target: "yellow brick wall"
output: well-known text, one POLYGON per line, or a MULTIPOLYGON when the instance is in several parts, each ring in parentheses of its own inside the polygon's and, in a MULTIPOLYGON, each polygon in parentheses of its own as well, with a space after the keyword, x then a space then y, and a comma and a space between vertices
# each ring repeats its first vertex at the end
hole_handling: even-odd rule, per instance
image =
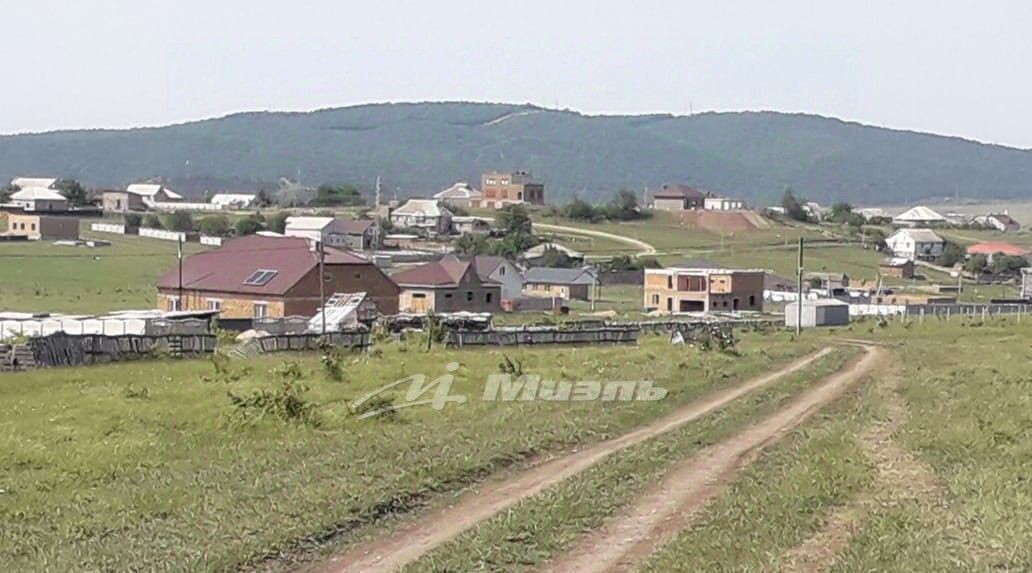
MULTIPOLYGON (((185 291, 182 310, 209 310, 209 300, 221 300, 221 312, 220 317, 230 319, 254 318, 254 306, 257 300, 211 296, 185 291)), ((285 305, 283 300, 267 300, 263 299, 260 301, 267 304, 267 317, 283 317, 285 305)), ((171 301, 176 295, 163 293, 159 293, 157 297, 157 308, 164 311, 171 310, 171 301)))

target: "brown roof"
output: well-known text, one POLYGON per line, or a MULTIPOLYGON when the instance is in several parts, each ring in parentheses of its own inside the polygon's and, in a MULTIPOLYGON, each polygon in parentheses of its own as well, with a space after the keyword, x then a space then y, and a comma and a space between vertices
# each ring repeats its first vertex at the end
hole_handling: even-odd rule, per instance
POLYGON ((680 184, 665 184, 662 189, 654 195, 654 198, 665 199, 702 199, 710 195, 709 194, 689 186, 680 184))
POLYGON ((367 219, 335 219, 331 226, 332 230, 339 233, 351 235, 359 235, 363 234, 374 225, 374 221, 367 219))
MULTIPOLYGON (((220 248, 192 255, 184 260, 182 285, 184 289, 261 295, 282 296, 318 265, 318 256, 311 248, 307 239, 295 237, 270 237, 258 235, 251 235, 227 242, 220 248), (275 276, 264 285, 244 285, 245 281, 258 270, 276 271, 275 276)), ((341 250, 326 247, 325 252, 325 265, 370 265, 370 261, 341 250)), ((176 289, 179 285, 178 267, 173 267, 157 281, 158 289, 176 289)))
POLYGON ((439 260, 412 268, 392 275, 391 279, 398 285, 443 287, 458 286, 466 275, 471 266, 482 283, 488 285, 498 285, 487 277, 504 260, 500 257, 477 256, 470 260, 463 260, 453 255, 448 255, 439 260))

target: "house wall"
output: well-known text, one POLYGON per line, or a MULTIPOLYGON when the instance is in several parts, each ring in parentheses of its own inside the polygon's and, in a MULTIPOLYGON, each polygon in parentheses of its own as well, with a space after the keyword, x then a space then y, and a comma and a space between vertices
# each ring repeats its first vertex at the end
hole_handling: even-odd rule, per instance
POLYGON ((11 213, 8 216, 8 229, 7 234, 14 235, 27 236, 31 240, 74 240, 79 238, 79 219, 71 217, 50 217, 39 215, 31 215, 11 213))
POLYGON ((527 203, 544 205, 545 201, 544 184, 526 181, 526 175, 515 173, 484 173, 481 180, 481 197, 479 201, 472 201, 474 207, 499 208, 515 203, 527 203))
MULTIPOLYGON (((281 318, 289 315, 286 311, 286 303, 283 299, 254 296, 255 297, 244 297, 238 294, 184 290, 180 310, 210 310, 212 301, 218 301, 221 306, 220 318, 231 319, 246 319, 255 318, 255 305, 261 303, 266 304, 266 317, 273 318, 281 318)), ((157 298, 157 309, 168 311, 174 309, 173 301, 179 296, 176 289, 159 291, 157 298)))
POLYGON ((518 298, 522 295, 524 284, 524 280, 519 270, 511 262, 505 261, 487 277, 492 281, 501 284, 501 295, 503 299, 510 300, 518 298))
POLYGON ((658 210, 677 211, 685 210, 685 203, 684 199, 671 199, 655 198, 653 202, 653 208, 658 210))
POLYGON ((501 288, 496 285, 471 285, 448 288, 404 288, 399 299, 401 312, 422 313, 432 310, 438 313, 463 312, 489 312, 493 313, 501 311, 501 288), (423 298, 418 297, 423 294, 423 298))
POLYGON ((679 274, 675 272, 646 272, 645 277, 643 304, 645 308, 651 308, 674 313, 682 312, 739 311, 762 311, 764 272, 738 272, 727 274, 698 275, 689 273, 679 274), (700 284, 701 278, 701 290, 690 290, 700 284))
POLYGON ((27 211, 42 212, 49 212, 68 211, 67 201, 51 200, 12 200, 12 203, 23 208, 27 211))
POLYGON ((568 300, 582 300, 586 301, 590 299, 590 285, 568 285, 544 283, 527 283, 524 288, 523 292, 528 296, 541 297, 559 297, 568 300))
POLYGON ((122 213, 133 211, 142 211, 146 210, 146 206, 140 196, 132 193, 124 192, 110 192, 103 192, 102 201, 102 207, 105 212, 122 213))
MULTIPOLYGON (((374 264, 365 265, 327 265, 324 270, 330 278, 323 289, 327 299, 335 293, 366 292, 376 306, 378 311, 383 314, 394 314, 398 313, 400 288, 374 264)), ((318 269, 314 269, 293 286, 287 294, 287 315, 313 316, 320 307, 318 269)))

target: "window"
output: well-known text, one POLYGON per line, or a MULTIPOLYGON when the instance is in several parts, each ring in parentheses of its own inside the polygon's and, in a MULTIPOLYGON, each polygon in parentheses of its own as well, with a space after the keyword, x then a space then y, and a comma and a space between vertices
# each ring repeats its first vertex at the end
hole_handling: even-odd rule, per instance
MULTIPOLYGON (((410 298, 417 299, 424 299, 426 298, 426 294, 424 293, 412 293, 410 298)), ((450 297, 449 293, 446 297, 450 297)))
POLYGON ((669 290, 673 290, 673 276, 668 274, 667 279, 667 289, 669 290))
POLYGON ((660 301, 660 296, 657 294, 653 294, 652 297, 652 304, 658 305, 660 301))
POLYGON ((222 309, 222 301, 217 299, 208 299, 208 310, 219 311, 222 309))
POLYGON ((31 231, 35 231, 36 229, 36 223, 31 223, 30 228, 31 231))
POLYGON ((278 271, 274 270, 259 269, 253 272, 243 283, 244 285, 251 286, 263 286, 267 284, 278 275, 278 271))
POLYGON ((451 299, 453 298, 453 294, 451 293, 445 293, 445 295, 444 295, 446 299, 451 299))
POLYGON ((499 275, 501 276, 505 276, 506 270, 507 269, 503 266, 499 267, 499 275))
POLYGON ((489 292, 488 291, 485 295, 485 302, 489 304, 492 303, 493 295, 493 293, 489 292))
POLYGON ((168 311, 182 311, 182 306, 180 298, 178 296, 174 296, 169 298, 168 303, 168 311))
POLYGON ((362 278, 362 274, 357 272, 354 274, 354 278, 357 280, 361 280, 362 278))
POLYGON ((755 306, 756 302, 756 298, 755 295, 750 295, 748 298, 748 302, 749 306, 755 306))
POLYGON ((268 315, 268 305, 265 303, 255 303, 253 307, 253 318, 260 319, 266 318, 268 315))
POLYGON ((472 291, 466 291, 466 301, 469 302, 473 302, 474 300, 474 292, 472 291))
POLYGON ((686 278, 686 290, 693 292, 702 292, 706 290, 706 282, 705 277, 697 276, 690 276, 686 278))

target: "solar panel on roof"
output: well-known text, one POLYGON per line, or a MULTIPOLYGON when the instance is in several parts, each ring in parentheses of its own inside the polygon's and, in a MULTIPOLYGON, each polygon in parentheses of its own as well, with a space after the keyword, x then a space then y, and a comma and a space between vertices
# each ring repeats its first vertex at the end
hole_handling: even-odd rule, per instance
POLYGON ((254 272, 245 280, 243 284, 249 286, 263 286, 269 283, 274 277, 278 275, 278 271, 273 270, 259 269, 254 272))

